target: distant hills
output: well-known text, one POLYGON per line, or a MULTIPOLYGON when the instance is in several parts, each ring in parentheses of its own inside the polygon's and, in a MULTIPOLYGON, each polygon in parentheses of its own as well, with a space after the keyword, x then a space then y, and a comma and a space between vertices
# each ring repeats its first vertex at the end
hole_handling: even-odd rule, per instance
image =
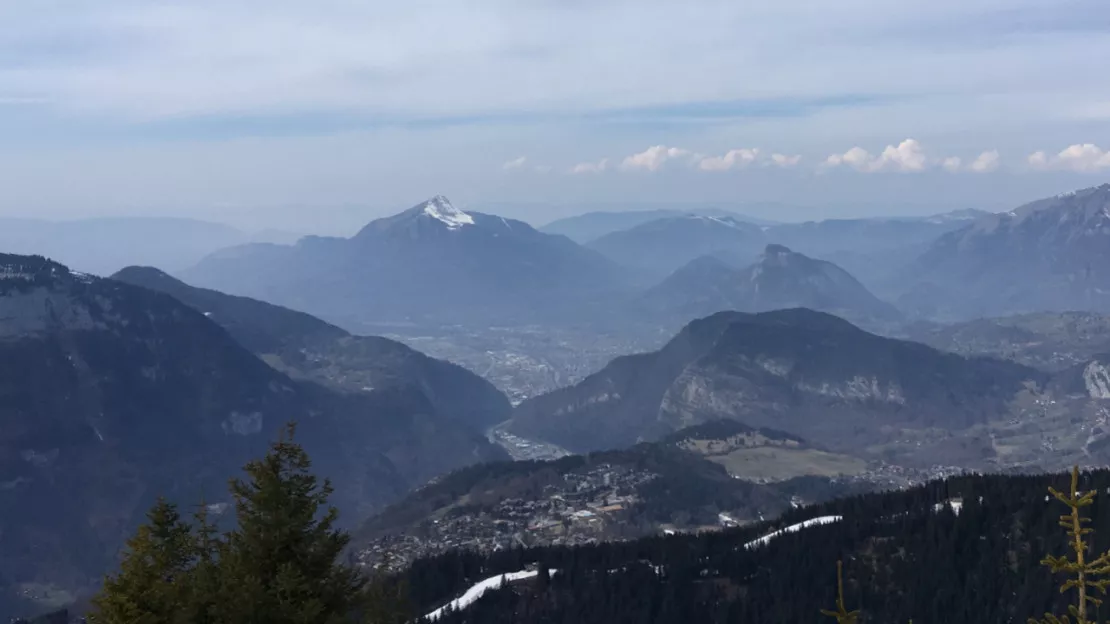
MULTIPOLYGON (((421 388, 401 383, 370 392, 343 392, 292 379, 259 359, 205 314, 162 292, 78 273, 40 256, 0 255, 0 514, 4 532, 0 556, 0 579, 5 590, 24 583, 55 595, 87 590, 113 565, 121 543, 159 494, 188 505, 226 503, 226 482, 247 460, 261 455, 284 422, 299 421, 299 437, 315 459, 315 469, 335 483, 335 499, 350 523, 436 475, 467 464, 507 457, 457 414, 442 414, 421 388)), ((257 314, 262 326, 276 327, 275 311, 256 305, 240 321, 257 314)), ((237 332, 255 346, 265 343, 265 330, 237 332)), ((429 387, 450 388, 446 379, 432 384, 435 366, 426 364, 429 387)), ((310 328, 312 321, 298 316, 289 323, 310 328)), ((451 369, 461 386, 475 381, 451 369)), ((236 301, 217 311, 233 316, 236 301)))
POLYGON ((840 281, 837 303, 778 292, 754 307, 724 300, 712 304, 759 310, 794 304, 833 311, 860 322, 873 317, 888 322, 899 317, 889 305, 876 303, 875 294, 911 319, 954 320, 1045 310, 1110 311, 1110 278, 1100 274, 1106 246, 1099 242, 1108 231, 1110 184, 1039 201, 1009 213, 994 214, 968 209, 924 217, 837 219, 802 223, 758 224, 720 210, 654 210, 624 213, 593 213, 553 223, 541 232, 520 221, 460 209, 443 197, 435 197, 398 214, 371 222, 352 238, 305 237, 293 245, 253 244, 224 248, 177 275, 189 283, 305 311, 348 328, 375 326, 589 325, 615 322, 651 286, 670 276, 666 289, 689 296, 688 312, 702 315, 716 310, 698 305, 723 293, 702 293, 701 282, 723 279, 727 267, 740 270, 763 262, 769 245, 789 249, 795 257, 831 263, 840 270, 816 271, 828 285, 840 281), (567 232, 583 243, 550 232, 567 232), (858 301, 848 301, 850 291, 858 294, 858 301))
POLYGON ((365 320, 452 324, 462 323, 521 322, 588 317, 597 314, 588 303, 624 288, 625 270, 593 251, 583 248, 565 237, 545 234, 520 221, 460 210, 443 197, 436 197, 399 214, 370 223, 351 239, 307 237, 294 246, 250 245, 220 251, 181 275, 187 282, 235 294, 254 297, 312 313, 340 323, 365 320))
POLYGON ((867 283, 879 283, 895 269, 909 263, 940 235, 959 228, 988 213, 969 210, 926 217, 838 219, 782 224, 755 223, 737 215, 688 214, 659 216, 603 235, 584 244, 621 264, 664 276, 696 258, 709 255, 737 267, 750 265, 767 244, 779 244, 811 256, 836 262, 854 272, 859 271, 867 283))
POLYGON ((727 252, 740 257, 757 254, 765 240, 762 228, 734 217, 688 214, 680 216, 665 217, 645 222, 625 230, 610 233, 588 243, 588 247, 625 266, 647 270, 655 274, 665 274, 699 257, 716 252, 727 252))
POLYGON ((220 249, 253 241, 286 240, 294 235, 273 230, 254 236, 226 225, 192 219, 151 217, 114 217, 58 221, 27 219, 0 219, 0 250, 9 253, 46 255, 77 270, 105 276, 129 265, 140 264, 157 266, 170 272, 191 267, 207 255, 220 249))
POLYGON ((629 229, 651 221, 689 216, 704 216, 738 220, 758 226, 773 225, 773 221, 752 217, 728 210, 719 208, 702 207, 683 210, 676 208, 615 211, 593 211, 574 216, 556 220, 540 228, 543 232, 565 236, 581 244, 588 243, 609 234, 629 229))
POLYGON ((893 306, 878 299, 850 274, 833 263, 814 259, 779 245, 767 245, 755 264, 743 269, 735 269, 715 257, 707 256, 697 259, 674 272, 662 282, 645 293, 637 306, 675 318, 694 318, 725 310, 761 312, 779 309, 803 307, 834 314, 856 322, 880 324, 898 321, 902 316, 893 306))
POLYGON ((903 281, 912 285, 898 301, 900 307, 926 317, 963 319, 1023 312, 1080 310, 1110 312, 1110 183, 1026 204, 1012 211, 982 218, 969 225, 940 237, 904 272, 903 281))

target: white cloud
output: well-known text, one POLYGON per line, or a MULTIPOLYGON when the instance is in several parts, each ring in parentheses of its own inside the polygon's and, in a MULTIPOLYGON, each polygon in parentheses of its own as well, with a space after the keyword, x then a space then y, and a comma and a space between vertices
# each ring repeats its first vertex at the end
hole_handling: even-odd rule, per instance
POLYGON ((1110 169, 1110 152, 1090 143, 1084 144, 1074 144, 1054 155, 1049 155, 1043 151, 1037 151, 1030 155, 1027 160, 1030 166, 1035 169, 1045 170, 1056 169, 1087 173, 1110 169))
POLYGON ((772 163, 777 166, 783 168, 790 168, 798 165, 802 158, 802 155, 786 155, 778 153, 771 154, 772 163))
POLYGON ((864 149, 857 146, 842 154, 834 154, 829 156, 824 163, 824 167, 848 166, 859 171, 868 173, 886 171, 909 172, 919 172, 926 169, 928 161, 924 152, 919 142, 913 139, 906 139, 896 146, 888 145, 878 156, 874 156, 864 149))
POLYGON ((925 170, 927 161, 919 142, 913 139, 906 139, 896 146, 887 146, 879 157, 877 164, 880 170, 886 169, 915 172, 925 170))
POLYGON ((757 148, 749 149, 732 149, 722 156, 716 157, 705 157, 700 159, 697 166, 704 171, 726 171, 732 169, 737 169, 746 167, 758 160, 760 154, 757 148))
POLYGON ((525 164, 527 159, 524 155, 506 162, 502 165, 502 170, 511 170, 518 169, 522 168, 525 164))
POLYGON ((687 160, 697 156, 687 149, 657 145, 649 148, 642 152, 626 157, 621 164, 621 168, 627 171, 640 170, 657 171, 670 160, 681 159, 687 160))
MULTIPOLYGON (((466 176, 476 194, 501 172, 498 161, 525 152, 531 158, 517 173, 532 171, 533 160, 558 164, 561 173, 587 155, 611 154, 610 170, 619 168, 630 144, 699 146, 712 129, 715 146, 780 145, 817 166, 828 153, 857 145, 874 149, 863 170, 904 170, 905 164, 877 164, 890 137, 915 136, 938 155, 962 154, 964 171, 975 156, 952 147, 982 137, 1008 154, 1025 155, 1040 145, 1067 146, 1076 135, 1108 147, 1106 135, 1075 134, 1110 116, 1110 83, 1089 78, 1104 74, 1110 39, 1092 26, 1106 18, 1105 0, 1070 0, 1066 10, 1042 0, 934 0, 924 3, 867 0, 746 2, 704 0, 678 11, 666 0, 563 1, 426 0, 416 3, 272 0, 261 10, 249 0, 194 0, 184 3, 155 3, 138 0, 56 0, 57 10, 44 12, 36 2, 0 2, 0 148, 16 157, 27 149, 82 149, 86 144, 156 142, 170 161, 191 149, 187 144, 274 138, 274 144, 294 146, 307 137, 373 134, 380 127, 400 129, 391 146, 370 140, 353 155, 401 150, 407 156, 376 166, 450 177, 462 160, 481 169, 466 176), (414 141, 405 134, 440 137, 444 153, 431 172, 425 156, 401 149, 414 141), (507 154, 491 163, 469 157, 484 152, 507 154), (655 125, 647 122, 667 121, 665 135, 651 137, 655 125), (755 76, 761 80, 721 80, 722 76, 755 76)), ((296 177, 291 155, 278 159, 269 146, 243 164, 270 171, 270 177, 296 177)), ((614 176, 599 193, 647 193, 636 182, 614 176)), ((168 182, 133 201, 144 205, 186 190, 168 182)), ((271 191, 253 181, 226 181, 247 200, 271 191)), ((336 188, 326 168, 304 185, 336 188)), ((715 192, 706 187, 667 190, 677 195, 715 192)), ((392 175, 381 192, 403 193, 392 175)), ((37 195, 29 182, 15 181, 27 197, 37 195)), ((154 179, 176 180, 177 172, 167 170, 154 179)), ((57 204, 77 204, 82 196, 76 194, 57 204)), ((773 157, 756 164, 784 166, 773 157)))
POLYGON ((964 160, 958 156, 946 157, 939 162, 941 168, 950 173, 970 172, 977 173, 988 173, 997 170, 1001 163, 1000 155, 998 150, 993 149, 981 152, 975 159, 965 165, 964 160))
POLYGON ((604 172, 608 169, 610 160, 608 158, 604 158, 596 162, 585 162, 579 163, 570 168, 569 173, 574 174, 592 174, 604 172))
POLYGON ((1000 153, 996 150, 989 150, 981 153, 968 167, 970 171, 977 173, 985 173, 997 170, 1000 165, 1000 153))

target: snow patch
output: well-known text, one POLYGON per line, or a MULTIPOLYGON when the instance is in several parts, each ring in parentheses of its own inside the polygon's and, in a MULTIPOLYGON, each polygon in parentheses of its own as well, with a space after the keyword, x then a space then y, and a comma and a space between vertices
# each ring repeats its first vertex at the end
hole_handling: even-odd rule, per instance
POLYGON ((472 217, 466 213, 454 207, 446 197, 442 196, 437 196, 426 202, 423 207, 423 214, 431 217, 443 223, 451 230, 456 230, 468 225, 474 225, 474 221, 472 217))
POLYGON ((956 498, 958 499, 951 499, 941 503, 936 503, 933 508, 933 512, 939 513, 946 505, 951 508, 955 515, 959 515, 962 509, 963 503, 963 499, 956 498))
MULTIPOLYGON (((431 620, 436 620, 449 610, 459 610, 464 609, 475 602, 488 591, 500 589, 504 582, 510 582, 532 578, 538 576, 538 570, 531 570, 498 575, 490 577, 470 587, 462 596, 446 605, 427 614, 424 619, 431 620)), ((558 571, 553 569, 548 572, 553 576, 558 571)))
POLYGON ((841 521, 843 516, 821 516, 778 530, 745 544, 744 549, 750 549, 766 545, 774 538, 787 533, 793 533, 812 526, 817 526, 829 524, 841 521))

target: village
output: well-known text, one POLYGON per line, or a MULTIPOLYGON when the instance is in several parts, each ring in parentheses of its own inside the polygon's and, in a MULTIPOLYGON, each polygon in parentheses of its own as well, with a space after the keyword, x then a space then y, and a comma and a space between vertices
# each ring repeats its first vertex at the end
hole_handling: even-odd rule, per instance
POLYGON ((516 547, 551 545, 573 546, 596 543, 600 541, 636 537, 655 530, 650 526, 641 526, 634 520, 637 488, 656 477, 654 473, 601 463, 587 471, 564 474, 562 483, 546 486, 541 497, 535 499, 507 498, 489 507, 477 510, 470 508, 422 522, 416 529, 405 534, 391 535, 377 540, 358 554, 359 564, 372 568, 402 569, 416 559, 434 555, 454 549, 467 549, 487 552, 516 547))

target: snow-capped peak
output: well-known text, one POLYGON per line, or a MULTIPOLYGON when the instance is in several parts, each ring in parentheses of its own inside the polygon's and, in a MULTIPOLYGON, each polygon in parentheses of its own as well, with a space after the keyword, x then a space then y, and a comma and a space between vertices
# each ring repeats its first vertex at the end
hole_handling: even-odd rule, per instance
POLYGON ((454 207, 446 197, 439 195, 427 201, 423 207, 423 214, 431 217, 445 224, 450 230, 455 230, 468 225, 473 225, 474 221, 472 217, 466 213, 454 207))

